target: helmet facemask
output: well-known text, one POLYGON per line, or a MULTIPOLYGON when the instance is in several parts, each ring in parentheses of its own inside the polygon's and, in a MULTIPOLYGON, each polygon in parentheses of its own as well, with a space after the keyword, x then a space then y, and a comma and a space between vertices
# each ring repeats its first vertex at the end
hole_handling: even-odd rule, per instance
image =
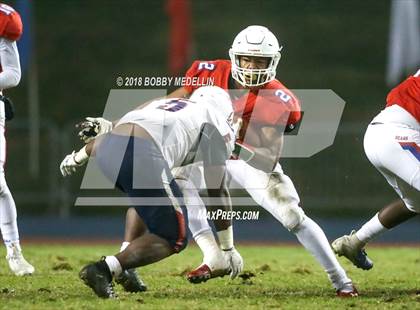
POLYGON ((276 73, 276 68, 281 57, 280 52, 273 56, 268 56, 245 54, 241 54, 235 53, 230 49, 230 55, 232 66, 231 73, 232 71, 232 77, 237 81, 243 86, 248 87, 254 87, 263 85, 275 79, 276 73), (254 69, 242 68, 240 64, 240 59, 242 56, 251 57, 261 57, 268 58, 268 63, 266 68, 260 69, 252 68, 254 69))

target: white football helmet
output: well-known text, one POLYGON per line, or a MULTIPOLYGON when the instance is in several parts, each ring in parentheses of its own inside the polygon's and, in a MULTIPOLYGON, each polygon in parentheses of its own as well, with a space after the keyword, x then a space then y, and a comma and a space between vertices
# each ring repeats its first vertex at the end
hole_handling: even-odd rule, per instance
POLYGON ((226 91, 221 88, 217 86, 203 86, 195 90, 190 97, 190 100, 197 102, 208 104, 218 113, 221 113, 226 120, 232 119, 233 113, 233 109, 231 100, 229 95, 226 91))
POLYGON ((256 25, 245 28, 235 38, 229 51, 232 67, 232 77, 242 85, 246 87, 253 87, 265 84, 275 79, 277 66, 281 56, 280 52, 282 48, 273 33, 265 27, 256 25), (240 67, 240 56, 266 57, 270 59, 267 68, 263 69, 246 69, 240 67))

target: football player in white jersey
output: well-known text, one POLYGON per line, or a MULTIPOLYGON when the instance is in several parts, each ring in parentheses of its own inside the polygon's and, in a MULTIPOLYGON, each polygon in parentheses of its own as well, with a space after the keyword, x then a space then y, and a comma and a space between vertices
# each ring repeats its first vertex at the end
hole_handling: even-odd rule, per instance
MULTIPOLYGON (((79 151, 66 156, 59 167, 64 177, 70 175, 92 155, 104 174, 129 196, 142 222, 141 234, 126 247, 122 252, 86 266, 80 271, 80 277, 99 297, 110 298, 115 297, 112 284, 112 277, 117 278, 126 270, 150 264, 183 250, 187 243, 186 228, 187 220, 186 211, 181 202, 182 194, 173 178, 170 169, 199 161, 202 165, 209 196, 215 199, 217 207, 231 208, 225 181, 225 162, 229 157, 233 149, 235 138, 235 132, 232 122, 233 109, 229 96, 222 88, 210 86, 201 88, 188 99, 175 98, 155 100, 142 109, 129 112, 121 118, 111 132, 90 142, 79 151), (159 205, 149 205, 142 203, 141 198, 155 197, 159 205)), ((225 220, 217 223, 216 230, 228 230, 232 222, 225 220)), ((233 239, 225 241, 233 245, 233 239)))
POLYGON ((19 238, 16 206, 9 188, 6 182, 4 167, 6 159, 6 144, 5 131, 6 121, 12 119, 14 115, 12 103, 7 97, 3 96, 3 90, 16 86, 20 83, 21 73, 19 55, 16 42, 22 34, 22 23, 19 15, 14 9, 9 6, 4 4, 0 4, 0 62, 1 66, 0 79, 0 228, 7 251, 6 259, 12 272, 16 275, 20 276, 32 274, 34 271, 34 267, 26 261, 22 254, 19 238))
POLYGON ((353 230, 350 235, 345 235, 335 240, 332 244, 334 250, 338 255, 347 257, 356 267, 366 270, 373 268, 373 262, 368 258, 364 248, 366 244, 392 228, 419 214, 420 210, 420 70, 408 78, 388 93, 386 108, 379 113, 371 122, 367 129, 364 139, 364 147, 366 155, 370 161, 386 179, 389 184, 396 192, 401 200, 393 203, 380 210, 374 217, 367 222, 357 231, 353 230))

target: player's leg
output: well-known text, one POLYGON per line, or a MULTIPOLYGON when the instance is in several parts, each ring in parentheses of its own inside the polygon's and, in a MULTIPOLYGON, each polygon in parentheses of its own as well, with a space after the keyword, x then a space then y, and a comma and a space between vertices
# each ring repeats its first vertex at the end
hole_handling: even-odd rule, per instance
POLYGON ((125 250, 113 256, 104 257, 99 261, 95 263, 87 265, 80 271, 79 275, 86 285, 92 288, 96 295, 103 298, 115 298, 116 295, 113 289, 112 281, 113 277, 117 278, 126 270, 134 269, 134 268, 154 263, 167 257, 174 253, 173 249, 168 242, 168 241, 156 235, 149 233, 145 233, 140 237, 132 241, 125 250))
POLYGON ((22 254, 19 237, 17 222, 17 214, 15 202, 7 185, 3 169, 6 157, 6 143, 4 133, 5 120, 4 117, 4 104, 0 104, 0 228, 5 246, 7 250, 7 254, 6 258, 11 270, 14 274, 19 276, 31 274, 34 272, 34 267, 26 261, 22 254))
POLYGON ((407 143, 420 144, 420 139, 418 131, 407 128, 400 127, 381 124, 370 125, 365 135, 364 144, 366 154, 370 161, 381 173, 387 180, 397 193, 401 199, 385 207, 374 216, 360 228, 357 232, 353 230, 350 235, 345 235, 335 240, 332 244, 334 250, 337 254, 342 255, 352 261, 355 266, 367 270, 373 267, 372 261, 368 258, 364 248, 368 242, 375 239, 390 229, 417 215, 420 211, 420 192, 418 188, 420 183, 420 172, 418 147, 416 152, 416 148, 405 150, 399 142, 395 140, 395 137, 407 137, 403 145, 407 143))
POLYGON ((183 193, 184 199, 188 214, 188 226, 195 241, 199 247, 203 254, 203 259, 201 264, 187 274, 187 279, 193 283, 199 283, 207 281, 208 279, 229 274, 229 265, 222 254, 222 252, 217 243, 211 228, 208 223, 206 215, 206 208, 198 192, 198 191, 190 181, 178 179, 177 183, 180 187, 183 193))
POLYGON ((322 229, 311 219, 307 216, 299 206, 299 197, 295 188, 290 178, 283 173, 280 165, 276 165, 274 172, 270 174, 265 173, 250 166, 239 160, 237 161, 228 161, 227 168, 229 173, 236 182, 246 189, 253 199, 276 218, 285 228, 294 233, 299 241, 316 259, 323 267, 327 273, 330 280, 340 296, 356 296, 357 292, 353 285, 351 280, 347 277, 346 273, 337 260, 322 229))
POLYGON ((112 287, 112 277, 119 278, 124 271, 155 262, 184 249, 187 243, 186 232, 186 209, 179 204, 178 196, 182 198, 182 194, 176 184, 160 151, 152 141, 138 138, 129 138, 128 146, 121 163, 113 159, 112 149, 117 149, 116 145, 127 137, 112 137, 102 143, 96 154, 96 160, 106 176, 115 175, 115 171, 118 171, 116 185, 130 196, 133 202, 145 197, 155 197, 158 205, 146 205, 142 204, 135 209, 139 217, 147 228, 149 232, 133 240, 123 251, 116 255, 107 257, 105 261, 85 266, 80 273, 80 277, 99 297, 115 297, 112 287), (115 143, 107 143, 111 140, 115 143))
POLYGON ((125 228, 124 241, 121 247, 121 250, 124 250, 127 245, 133 240, 142 235, 146 232, 146 228, 143 224, 135 209, 136 208, 130 207, 131 208, 127 209, 126 216, 125 228))
MULTIPOLYGON (((132 180, 132 165, 122 167, 121 160, 125 163, 132 161, 133 146, 133 142, 127 137, 109 134, 101 143, 96 152, 96 159, 103 173, 114 182, 122 181, 124 187, 130 187, 132 180), (126 175, 120 173, 124 169, 121 168, 126 168, 126 175), (116 180, 115 179, 120 174, 122 175, 116 180)), ((125 240, 121 246, 120 251, 123 251, 130 243, 130 241, 134 240, 145 232, 147 228, 133 207, 127 210, 126 223, 126 229, 125 240), (129 234, 131 230, 133 233, 129 234)), ((116 279, 117 283, 122 285, 127 292, 141 292, 147 290, 147 287, 137 273, 135 269, 129 269, 123 271, 116 279)), ((125 190, 120 187, 123 191, 125 190)))
MULTIPOLYGON (((185 208, 179 207, 175 203, 173 208, 169 205, 165 205, 153 207, 140 207, 136 209, 139 213, 141 219, 148 228, 149 232, 145 233, 131 242, 123 251, 115 255, 106 257, 96 263, 85 266, 79 274, 80 278, 100 297, 107 298, 112 298, 116 296, 113 290, 112 282, 112 278, 119 279, 125 270, 130 270, 157 262, 175 253, 182 251, 187 246, 186 229, 186 212, 185 208), (150 209, 145 211, 144 208, 150 209)), ((175 197, 175 195, 166 202, 170 204, 175 197)))

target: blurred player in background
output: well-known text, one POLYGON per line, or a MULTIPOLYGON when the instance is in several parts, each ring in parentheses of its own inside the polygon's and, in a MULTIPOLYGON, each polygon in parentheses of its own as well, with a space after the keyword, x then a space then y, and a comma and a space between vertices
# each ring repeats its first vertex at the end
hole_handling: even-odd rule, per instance
MULTIPOLYGON (((115 297, 111 284, 114 276, 117 280, 125 270, 153 263, 184 249, 187 243, 186 227, 187 219, 185 207, 181 207, 176 197, 183 197, 171 173, 170 169, 196 162, 202 167, 209 195, 217 200, 218 207, 223 206, 231 207, 225 180, 225 163, 234 148, 235 134, 232 124, 233 110, 229 95, 219 87, 210 86, 201 88, 193 93, 190 99, 176 98, 154 100, 144 108, 131 111, 122 117, 111 132, 89 143, 78 152, 66 156, 60 167, 63 176, 72 174, 76 168, 85 163, 91 154, 95 155, 98 165, 106 176, 112 180, 116 179, 116 185, 131 198, 139 219, 141 233, 122 251, 114 256, 108 256, 99 262, 88 265, 82 269, 80 276, 85 283, 100 297, 110 298, 115 297), (155 197, 166 202, 155 206, 136 203, 136 198, 144 198, 155 197)), ((220 229, 227 229, 232 225, 230 220, 220 224, 220 229)))
POLYGON ((335 240, 332 244, 333 249, 338 255, 347 257, 356 267, 366 270, 373 268, 373 262, 368 258, 364 248, 368 243, 390 229, 419 214, 420 210, 420 69, 415 75, 408 78, 388 93, 386 107, 372 121, 365 132, 364 145, 365 153, 370 161, 386 179, 389 184, 402 199, 387 206, 381 210, 370 220, 361 227, 357 232, 353 230, 350 235, 345 235, 335 240))
POLYGON ((11 101, 3 95, 3 90, 16 86, 20 83, 21 71, 19 57, 16 41, 20 38, 23 28, 20 16, 12 7, 4 4, 0 4, 0 61, 1 65, 0 80, 0 182, 0 227, 2 235, 7 251, 6 259, 12 272, 19 276, 32 274, 35 268, 27 262, 23 257, 19 239, 16 205, 6 182, 4 167, 6 159, 6 155, 5 122, 12 119, 14 115, 13 107, 11 101))
MULTIPOLYGON (((336 290, 338 296, 358 296, 357 291, 336 258, 322 229, 306 215, 299 205, 299 197, 290 178, 284 174, 278 161, 281 151, 284 131, 288 132, 293 130, 301 118, 300 105, 294 94, 275 78, 277 66, 281 56, 281 49, 276 38, 265 26, 249 26, 237 35, 229 52, 230 60, 195 61, 187 72, 185 77, 196 78, 205 83, 207 78, 214 78, 214 85, 230 91, 234 106, 235 117, 241 118, 242 125, 236 145, 239 154, 251 154, 249 161, 240 160, 228 160, 227 165, 228 173, 232 179, 246 189, 253 199, 275 217, 287 229, 296 235, 298 239, 323 267, 336 290)), ((189 273, 187 277, 191 282, 198 283, 217 276, 228 274, 235 264, 242 264, 242 260, 232 244, 219 248, 206 219, 200 216, 200 208, 204 208, 204 204, 189 207, 186 200, 189 217, 189 229, 204 255, 203 262, 198 268, 189 273), (221 256, 223 252, 230 252, 230 268, 226 268, 221 256)), ((174 173, 185 197, 191 197, 197 202, 200 198, 197 189, 199 185, 190 180, 201 178, 196 176, 197 170, 184 170, 174 173)), ((122 248, 126 246, 135 238, 138 225, 134 210, 128 210, 126 225, 125 241, 122 248)), ((188 97, 198 86, 186 85, 171 93, 167 97, 188 97)), ((99 118, 95 120, 98 133, 104 133, 103 128, 112 128, 109 122, 99 118)), ((220 241, 233 234, 232 230, 228 230, 218 235, 220 241)), ((89 132, 91 128, 87 128, 79 134, 85 139, 85 132, 89 132)))

